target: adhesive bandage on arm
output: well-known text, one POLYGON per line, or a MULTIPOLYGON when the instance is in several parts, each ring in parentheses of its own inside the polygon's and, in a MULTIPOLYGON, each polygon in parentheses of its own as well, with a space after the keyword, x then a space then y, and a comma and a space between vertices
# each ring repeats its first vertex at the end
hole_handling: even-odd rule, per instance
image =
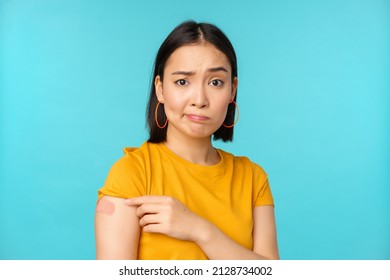
POLYGON ((103 197, 97 203, 96 208, 96 212, 103 213, 108 215, 112 215, 115 211, 115 207, 114 203, 108 200, 103 197))

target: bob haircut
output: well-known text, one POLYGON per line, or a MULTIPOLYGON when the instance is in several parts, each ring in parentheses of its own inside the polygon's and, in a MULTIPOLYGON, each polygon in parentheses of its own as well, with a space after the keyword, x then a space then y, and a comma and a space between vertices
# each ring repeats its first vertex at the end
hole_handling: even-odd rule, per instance
MULTIPOLYGON (((159 48, 154 65, 154 71, 152 79, 149 99, 147 107, 146 118, 149 131, 149 137, 148 142, 155 143, 160 143, 166 141, 167 124, 163 129, 158 127, 155 120, 155 112, 158 101, 154 81, 156 76, 160 76, 161 80, 163 80, 164 71, 167 60, 174 51, 180 47, 192 44, 205 42, 213 45, 226 55, 232 69, 232 80, 237 77, 237 58, 233 46, 227 37, 219 28, 212 24, 206 23, 199 23, 191 20, 184 22, 176 27, 168 36, 159 48)), ((224 142, 233 141, 233 127, 227 128, 222 125, 219 129, 213 133, 213 139, 216 140, 220 139, 224 142)), ((223 124, 229 125, 233 124, 235 119, 235 107, 234 103, 230 103, 227 110, 227 114, 223 124)), ((164 124, 167 120, 163 109, 165 104, 160 104, 157 114, 157 118, 160 125, 164 124)), ((237 92, 234 99, 236 102, 237 92)))

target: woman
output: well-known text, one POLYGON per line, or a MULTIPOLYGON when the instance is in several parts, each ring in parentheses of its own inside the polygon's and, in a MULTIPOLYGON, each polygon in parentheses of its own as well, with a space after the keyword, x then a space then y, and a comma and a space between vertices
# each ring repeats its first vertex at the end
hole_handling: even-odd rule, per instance
POLYGON ((97 259, 279 259, 277 243, 273 201, 266 174, 262 168, 245 157, 236 157, 231 154, 213 147, 211 138, 232 141, 234 124, 238 115, 237 99, 237 63, 234 49, 227 37, 214 25, 189 21, 176 27, 161 45, 156 58, 152 86, 149 99, 147 114, 150 137, 140 148, 125 148, 123 157, 112 166, 104 186, 100 189, 95 218, 96 247, 97 259))

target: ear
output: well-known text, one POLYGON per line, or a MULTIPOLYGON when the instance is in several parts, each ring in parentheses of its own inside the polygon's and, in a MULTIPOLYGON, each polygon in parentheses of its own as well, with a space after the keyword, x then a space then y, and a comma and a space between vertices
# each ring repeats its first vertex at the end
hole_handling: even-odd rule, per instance
POLYGON ((236 77, 234 77, 232 84, 231 100, 234 100, 236 93, 238 85, 238 78, 236 77))
POLYGON ((157 98, 160 103, 164 103, 163 90, 163 85, 159 75, 158 74, 155 78, 154 84, 157 98))

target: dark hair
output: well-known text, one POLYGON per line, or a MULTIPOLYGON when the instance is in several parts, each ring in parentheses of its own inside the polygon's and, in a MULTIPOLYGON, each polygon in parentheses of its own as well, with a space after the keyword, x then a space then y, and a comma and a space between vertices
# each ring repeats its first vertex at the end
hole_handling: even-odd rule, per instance
MULTIPOLYGON (((148 142, 157 143, 164 142, 166 139, 167 125, 164 129, 158 127, 155 120, 155 112, 158 101, 154 84, 154 80, 158 75, 163 81, 164 69, 167 61, 171 54, 178 48, 183 46, 201 42, 206 42, 211 44, 225 54, 230 63, 232 70, 232 81, 237 75, 237 58, 233 46, 227 37, 219 28, 212 24, 206 23, 198 23, 194 21, 186 21, 176 27, 168 36, 159 48, 154 65, 154 71, 152 79, 149 99, 147 107, 147 123, 149 130, 149 137, 148 142)), ((223 142, 232 141, 233 137, 233 128, 227 128, 222 125, 213 135, 214 140, 221 139, 223 142)), ((227 114, 224 123, 228 125, 234 123, 235 111, 235 107, 234 103, 230 103, 228 107, 227 114)), ((166 120, 163 103, 159 105, 157 116, 158 121, 160 125, 164 124, 166 120)), ((234 99, 236 102, 237 92, 234 99)))

